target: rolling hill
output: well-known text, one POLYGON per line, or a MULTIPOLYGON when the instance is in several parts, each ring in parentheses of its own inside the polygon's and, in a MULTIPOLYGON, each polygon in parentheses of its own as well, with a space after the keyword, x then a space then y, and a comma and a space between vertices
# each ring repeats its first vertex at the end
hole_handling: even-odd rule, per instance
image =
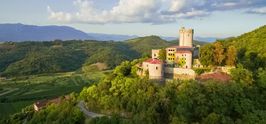
POLYGON ((82 67, 83 65, 92 64, 99 62, 107 64, 110 69, 121 63, 122 61, 135 59, 140 57, 144 55, 150 55, 151 49, 163 48, 174 44, 178 44, 178 42, 170 42, 163 40, 157 36, 148 36, 146 37, 137 38, 122 42, 100 42, 91 40, 81 41, 77 40, 67 41, 62 42, 57 40, 48 42, 7 42, 0 44, 0 74, 5 76, 26 75, 45 73, 65 72, 69 71, 73 71, 78 69, 82 67))
POLYGON ((229 38, 224 40, 220 40, 223 42, 227 45, 233 45, 238 49, 245 49, 247 53, 254 52, 259 54, 259 56, 263 56, 266 57, 266 25, 260 27, 259 28, 252 31, 239 36, 234 38, 229 38))

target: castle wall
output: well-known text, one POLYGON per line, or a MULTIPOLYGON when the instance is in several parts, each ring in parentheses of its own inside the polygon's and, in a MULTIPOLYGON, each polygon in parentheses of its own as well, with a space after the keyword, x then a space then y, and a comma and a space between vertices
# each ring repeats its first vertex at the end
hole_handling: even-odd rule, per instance
POLYGON ((174 71, 172 70, 175 68, 169 67, 165 67, 164 70, 164 72, 169 74, 173 74, 174 71))
POLYGON ((149 68, 149 63, 147 62, 143 62, 142 67, 144 72, 148 70, 149 68))
POLYGON ((178 68, 174 68, 174 79, 194 79, 196 76, 196 74, 194 70, 190 69, 178 68))
POLYGON ((164 71, 163 64, 149 64, 149 78, 152 79, 162 79, 164 75, 164 71))
POLYGON ((180 68, 188 68, 188 69, 192 68, 192 53, 190 52, 177 52, 176 55, 177 61, 181 61, 179 60, 183 58, 185 59, 185 64, 180 68))

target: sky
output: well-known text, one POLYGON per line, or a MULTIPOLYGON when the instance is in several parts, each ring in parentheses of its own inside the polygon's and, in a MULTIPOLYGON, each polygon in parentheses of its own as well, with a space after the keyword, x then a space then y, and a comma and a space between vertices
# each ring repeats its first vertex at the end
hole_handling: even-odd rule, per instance
POLYGON ((234 36, 238 36, 246 32, 250 31, 266 24, 266 0, 1 0, 0 5, 0 23, 19 23, 44 26, 47 25, 61 25, 70 26, 88 33, 96 33, 119 34, 144 36, 149 35, 153 35, 177 37, 179 28, 184 27, 193 28, 195 31, 195 36, 202 37, 211 37, 222 38, 234 36))

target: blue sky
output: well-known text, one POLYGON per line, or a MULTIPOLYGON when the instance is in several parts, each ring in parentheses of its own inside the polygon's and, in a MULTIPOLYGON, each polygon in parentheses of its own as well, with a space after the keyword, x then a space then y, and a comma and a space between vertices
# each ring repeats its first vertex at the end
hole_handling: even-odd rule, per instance
POLYGON ((195 29, 195 35, 203 37, 224 37, 237 36, 266 24, 266 0, 1 0, 0 9, 0 23, 19 23, 35 25, 65 25, 73 27, 86 32, 101 33, 116 34, 137 35, 142 36, 149 35, 172 36, 177 36, 178 29, 183 26, 193 28, 195 29))

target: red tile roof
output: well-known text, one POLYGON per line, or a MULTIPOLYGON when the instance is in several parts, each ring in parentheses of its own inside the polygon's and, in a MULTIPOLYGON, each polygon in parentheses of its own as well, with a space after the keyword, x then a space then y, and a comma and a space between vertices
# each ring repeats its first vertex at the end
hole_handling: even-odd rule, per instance
POLYGON ((147 62, 151 64, 160 64, 164 63, 160 60, 156 59, 149 58, 151 59, 149 59, 144 62, 147 62))
MULTIPOLYGON (((41 100, 34 103, 34 106, 35 104, 37 108, 40 109, 46 107, 48 105, 53 103, 54 104, 60 104, 62 102, 62 98, 61 97, 59 97, 54 99, 48 100, 41 100)), ((67 95, 68 96, 64 96, 63 99, 66 99, 67 100, 71 98, 67 95)))

